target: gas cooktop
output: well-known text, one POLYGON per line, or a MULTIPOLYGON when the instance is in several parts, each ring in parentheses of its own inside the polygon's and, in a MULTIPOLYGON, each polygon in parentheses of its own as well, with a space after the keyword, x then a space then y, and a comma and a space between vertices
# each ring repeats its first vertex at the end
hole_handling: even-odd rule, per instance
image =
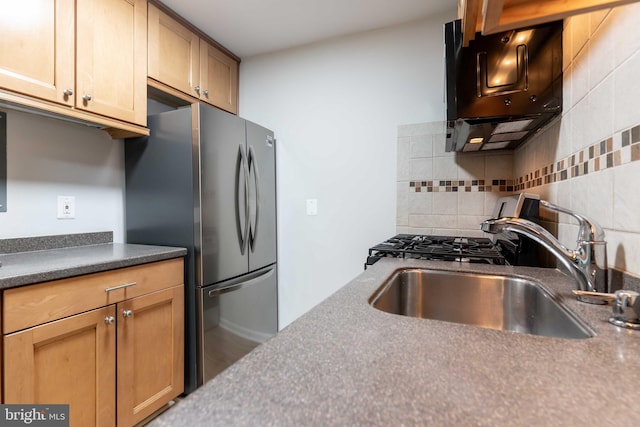
POLYGON ((370 248, 365 267, 372 265, 381 258, 387 257, 421 259, 493 264, 502 265, 506 264, 505 259, 490 239, 484 238, 420 235, 412 234, 399 234, 370 248))

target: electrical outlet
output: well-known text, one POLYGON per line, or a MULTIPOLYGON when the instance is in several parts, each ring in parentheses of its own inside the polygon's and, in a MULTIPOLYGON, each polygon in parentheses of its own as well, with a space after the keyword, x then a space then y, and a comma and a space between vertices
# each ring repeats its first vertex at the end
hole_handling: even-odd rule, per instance
POLYGON ((306 202, 306 209, 307 215, 314 216, 318 214, 318 203, 317 199, 307 199, 306 202))
POLYGON ((75 196, 58 196, 57 201, 57 219, 75 219, 75 196))

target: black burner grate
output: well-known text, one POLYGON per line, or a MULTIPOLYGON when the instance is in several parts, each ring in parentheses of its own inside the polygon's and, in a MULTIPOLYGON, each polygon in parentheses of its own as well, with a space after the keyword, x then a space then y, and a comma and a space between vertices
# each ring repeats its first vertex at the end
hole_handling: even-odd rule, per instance
POLYGON ((369 254, 365 267, 374 263, 381 258, 388 257, 468 262, 495 264, 505 264, 505 259, 490 239, 484 238, 440 236, 404 234, 399 234, 369 249, 369 254))

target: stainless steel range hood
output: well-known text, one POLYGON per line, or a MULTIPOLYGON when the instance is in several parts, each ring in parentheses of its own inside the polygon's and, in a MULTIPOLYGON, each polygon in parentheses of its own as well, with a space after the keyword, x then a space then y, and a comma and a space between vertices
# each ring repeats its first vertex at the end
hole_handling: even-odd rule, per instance
POLYGON ((478 34, 468 47, 463 47, 460 20, 445 24, 447 127, 446 151, 475 151, 513 149, 527 140, 562 112, 562 21, 485 36, 478 34))

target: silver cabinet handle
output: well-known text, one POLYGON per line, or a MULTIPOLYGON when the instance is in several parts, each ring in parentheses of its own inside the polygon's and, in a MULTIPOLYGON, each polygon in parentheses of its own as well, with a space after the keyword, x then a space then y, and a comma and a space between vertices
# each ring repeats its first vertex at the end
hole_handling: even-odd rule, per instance
POLYGON ((122 314, 124 318, 128 318, 133 316, 133 311, 131 310, 124 310, 123 309, 122 314))
POLYGON ((81 98, 86 102, 87 102, 92 100, 92 96, 90 94, 86 94, 81 98))
POLYGON ((111 325, 115 323, 115 317, 113 316, 106 316, 104 320, 107 325, 111 325))
POLYGON ((208 90, 204 90, 204 92, 203 92, 206 97, 208 97, 209 93, 209 91, 208 90))
POLYGON ((200 86, 196 86, 194 89, 196 93, 200 94, 200 90, 201 90, 200 86))
POLYGON ((132 282, 113 287, 106 288, 105 291, 106 292, 110 292, 116 290, 134 286, 137 285, 137 282, 132 282))
POLYGON ((73 90, 71 89, 68 89, 64 90, 63 94, 66 96, 72 96, 73 94, 73 90))

